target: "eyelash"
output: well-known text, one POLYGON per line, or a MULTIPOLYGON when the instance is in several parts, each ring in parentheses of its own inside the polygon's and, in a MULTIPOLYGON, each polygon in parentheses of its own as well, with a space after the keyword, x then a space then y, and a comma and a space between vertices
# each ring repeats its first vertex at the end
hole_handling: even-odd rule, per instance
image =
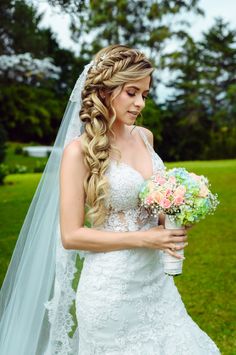
MULTIPOLYGON (((134 97, 135 95, 136 94, 132 94, 127 92, 128 96, 134 97)), ((142 96, 144 100, 148 99, 148 96, 142 96)))

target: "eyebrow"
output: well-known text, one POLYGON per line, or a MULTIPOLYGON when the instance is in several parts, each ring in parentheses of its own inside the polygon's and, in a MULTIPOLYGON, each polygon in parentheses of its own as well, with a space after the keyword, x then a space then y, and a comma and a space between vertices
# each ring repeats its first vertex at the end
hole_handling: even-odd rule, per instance
MULTIPOLYGON (((133 86, 126 86, 126 88, 133 88, 137 90, 140 90, 140 88, 132 85, 133 86)), ((144 92, 149 92, 149 90, 144 90, 144 92)))

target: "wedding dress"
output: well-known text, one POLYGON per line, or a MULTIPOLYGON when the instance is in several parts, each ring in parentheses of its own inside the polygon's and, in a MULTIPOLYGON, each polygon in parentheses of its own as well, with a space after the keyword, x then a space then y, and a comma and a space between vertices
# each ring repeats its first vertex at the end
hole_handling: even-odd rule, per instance
MULTIPOLYGON (((78 321, 79 337, 79 344, 78 355, 207 355, 220 354, 219 350, 213 341, 198 326, 187 313, 172 277, 165 275, 163 271, 162 257, 163 251, 143 248, 108 252, 86 252, 82 271, 76 295, 76 313, 78 321)), ((100 229, 114 231, 130 231, 145 230, 157 225, 156 218, 150 217, 144 209, 139 207, 138 194, 144 178, 137 170, 124 163, 112 160, 106 173, 110 183, 110 194, 106 203, 109 209, 109 213, 104 224, 100 229)), ((139 132, 143 139, 151 155, 153 166, 153 174, 164 167, 163 162, 154 151, 142 130, 138 128, 139 132)))

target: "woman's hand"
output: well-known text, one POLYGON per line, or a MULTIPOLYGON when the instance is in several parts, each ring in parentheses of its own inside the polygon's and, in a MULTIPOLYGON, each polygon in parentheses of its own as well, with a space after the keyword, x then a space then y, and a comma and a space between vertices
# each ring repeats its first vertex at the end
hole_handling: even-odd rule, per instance
POLYGON ((158 226, 143 232, 143 246, 147 248, 155 249, 159 249, 164 251, 173 256, 179 259, 183 259, 182 256, 174 252, 174 250, 180 250, 188 245, 187 240, 187 232, 186 228, 180 229, 166 229, 162 226, 158 226), (181 245, 176 245, 176 243, 184 243, 181 245))

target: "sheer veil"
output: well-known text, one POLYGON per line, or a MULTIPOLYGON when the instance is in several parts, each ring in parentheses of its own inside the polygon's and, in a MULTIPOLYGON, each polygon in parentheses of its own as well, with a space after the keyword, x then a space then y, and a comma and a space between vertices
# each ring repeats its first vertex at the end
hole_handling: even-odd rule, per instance
POLYGON ((59 173, 61 159, 64 147, 83 132, 83 125, 79 117, 79 113, 81 106, 81 94, 88 71, 94 63, 93 61, 86 66, 77 81, 71 95, 49 159, 28 211, 19 235, 9 267, 0 292, 0 355, 7 355, 70 355, 78 353, 79 332, 75 325, 73 335, 69 334, 74 324, 70 309, 75 297, 75 292, 72 287, 72 283, 76 269, 75 264, 78 253, 82 258, 84 253, 77 250, 65 250, 61 244, 59 220, 59 173))

